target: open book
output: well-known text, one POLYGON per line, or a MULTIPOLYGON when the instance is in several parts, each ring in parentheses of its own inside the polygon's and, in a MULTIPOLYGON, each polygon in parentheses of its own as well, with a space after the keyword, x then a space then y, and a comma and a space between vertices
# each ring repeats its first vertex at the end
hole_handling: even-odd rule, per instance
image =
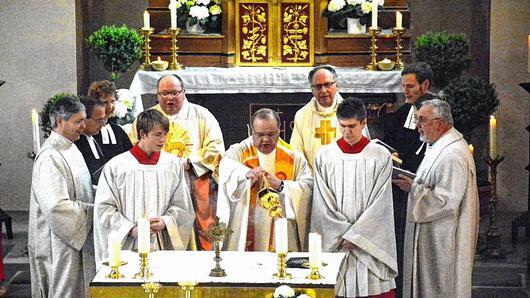
POLYGON ((413 179, 416 177, 416 174, 407 170, 399 168, 400 167, 393 166, 392 179, 399 179, 401 178, 397 175, 401 174, 409 177, 413 179))
MULTIPOLYGON (((375 142, 375 143, 384 147, 392 154, 397 152, 398 151, 389 145, 378 139, 372 139, 371 141, 375 142)), ((400 165, 402 164, 402 160, 398 157, 394 155, 391 156, 391 157, 394 162, 398 165, 400 165)))

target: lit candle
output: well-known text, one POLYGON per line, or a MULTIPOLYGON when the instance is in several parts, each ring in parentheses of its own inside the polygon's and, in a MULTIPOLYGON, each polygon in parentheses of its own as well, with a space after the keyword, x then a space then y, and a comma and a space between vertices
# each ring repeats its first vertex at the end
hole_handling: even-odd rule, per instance
POLYGON ((144 25, 143 29, 150 29, 150 16, 148 12, 146 10, 143 15, 143 21, 144 25))
POLYGON ((402 13, 401 13, 398 11, 396 11, 396 28, 398 29, 402 29, 402 13))
POLYGON ((320 267, 321 261, 321 248, 322 244, 321 235, 317 233, 309 233, 309 261, 310 267, 320 267))
POLYGON ((177 18, 176 11, 176 0, 171 0, 169 5, 171 22, 171 29, 176 29, 177 18))
POLYGON ((372 4, 372 10, 371 27, 375 29, 376 28, 378 27, 378 1, 373 1, 372 4))
POLYGON ((161 57, 159 55, 157 59, 159 61, 161 61, 161 57))
POLYGON ((138 221, 138 252, 141 253, 149 253, 150 249, 150 224, 148 219, 144 218, 140 218, 138 221))
POLYGON ((471 154, 473 155, 474 153, 474 146, 472 144, 468 144, 470 145, 468 146, 471 154))
POLYGON ((287 219, 283 218, 280 218, 275 221, 275 245, 276 253, 287 253, 288 249, 287 224, 287 219))
POLYGON ((34 109, 32 109, 31 116, 32 122, 33 142, 33 151, 36 155, 39 151, 40 149, 40 135, 39 124, 38 126, 39 119, 37 111, 34 109))
POLYGON ((496 158, 497 156, 496 136, 496 129, 497 123, 496 119, 493 115, 490 117, 489 130, 490 140, 489 144, 490 150, 490 157, 492 158, 496 158))
POLYGON ((121 240, 116 232, 111 232, 108 239, 108 248, 109 262, 109 266, 119 266, 120 262, 121 255, 121 240))

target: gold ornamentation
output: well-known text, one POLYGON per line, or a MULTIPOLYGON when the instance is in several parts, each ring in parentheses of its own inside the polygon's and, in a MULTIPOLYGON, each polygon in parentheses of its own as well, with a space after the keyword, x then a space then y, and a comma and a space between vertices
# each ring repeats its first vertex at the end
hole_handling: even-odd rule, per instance
POLYGON ((191 152, 190 148, 192 145, 190 141, 190 137, 187 131, 181 128, 181 126, 173 122, 170 124, 170 128, 166 138, 166 142, 164 146, 164 151, 170 153, 179 157, 187 157, 191 152))
POLYGON ((287 253, 279 253, 277 254, 278 258, 278 270, 277 272, 273 274, 273 278, 276 279, 285 280, 292 279, 292 275, 286 271, 286 261, 287 253))
POLYGON ((268 17, 265 5, 253 4, 242 4, 241 7, 243 8, 241 18, 241 29, 240 34, 242 42, 241 50, 241 59, 245 62, 267 62, 268 58, 268 40, 267 36, 268 26, 267 21, 268 17))
POLYGON ((226 224, 221 222, 218 216, 216 216, 215 223, 211 223, 206 230, 207 236, 210 240, 214 242, 215 254, 214 261, 216 262, 216 266, 210 272, 209 276, 216 277, 221 277, 226 276, 225 270, 220 267, 220 262, 222 259, 220 256, 220 242, 224 240, 226 236, 231 234, 233 231, 227 228, 226 224))
POLYGON ((158 293, 160 289, 161 285, 160 283, 151 282, 147 282, 141 285, 144 290, 146 294, 147 293, 149 298, 154 298, 156 293, 158 293))
POLYGON ((282 61, 295 63, 302 62, 309 62, 309 19, 308 13, 309 11, 309 4, 293 4, 284 7, 283 14, 282 25, 282 61))
POLYGON ((262 176, 262 179, 264 182, 263 188, 259 190, 258 195, 259 200, 258 201, 259 206, 260 206, 268 211, 268 215, 273 218, 277 217, 281 217, 282 209, 280 201, 280 197, 278 191, 272 188, 269 183, 265 176, 262 176))
POLYGON ((314 137, 316 138, 320 138, 321 140, 321 145, 326 145, 330 143, 336 136, 336 128, 332 126, 331 125, 331 121, 329 120, 321 120, 319 128, 316 128, 314 137))

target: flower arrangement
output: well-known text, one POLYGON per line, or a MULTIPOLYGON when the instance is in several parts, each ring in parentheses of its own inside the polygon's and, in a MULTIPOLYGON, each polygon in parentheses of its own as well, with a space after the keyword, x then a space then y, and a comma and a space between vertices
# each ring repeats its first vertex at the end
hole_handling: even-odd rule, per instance
POLYGON ((312 297, 308 295, 303 293, 296 293, 295 290, 290 287, 286 285, 282 285, 275 289, 275 290, 273 294, 273 298, 310 298, 312 297))
POLYGON ((222 0, 177 0, 177 10, 179 27, 185 28, 187 24, 192 26, 198 24, 212 32, 220 32, 221 16, 222 10, 220 5, 222 0))
POLYGON ((136 117, 133 114, 134 101, 133 94, 129 90, 125 89, 119 89, 117 92, 117 99, 115 103, 115 108, 112 116, 110 121, 112 121, 118 125, 122 126, 133 123, 136 117))
POLYGON ((371 15, 372 7, 372 2, 377 2, 378 6, 382 7, 384 4, 384 0, 330 0, 327 7, 323 12, 322 15, 329 18, 339 19, 352 18, 358 18, 361 25, 366 25, 371 15))

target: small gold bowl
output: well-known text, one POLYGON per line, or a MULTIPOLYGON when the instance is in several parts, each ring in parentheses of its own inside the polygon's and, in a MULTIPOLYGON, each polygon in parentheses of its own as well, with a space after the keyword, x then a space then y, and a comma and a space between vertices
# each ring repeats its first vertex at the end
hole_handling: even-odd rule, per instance
POLYGON ((382 60, 377 62, 378 68, 383 71, 389 71, 395 68, 395 63, 394 61, 386 60, 387 61, 382 60))
POLYGON ((156 60, 151 63, 151 65, 153 69, 158 71, 162 71, 167 69, 169 64, 167 61, 160 60, 156 60))

